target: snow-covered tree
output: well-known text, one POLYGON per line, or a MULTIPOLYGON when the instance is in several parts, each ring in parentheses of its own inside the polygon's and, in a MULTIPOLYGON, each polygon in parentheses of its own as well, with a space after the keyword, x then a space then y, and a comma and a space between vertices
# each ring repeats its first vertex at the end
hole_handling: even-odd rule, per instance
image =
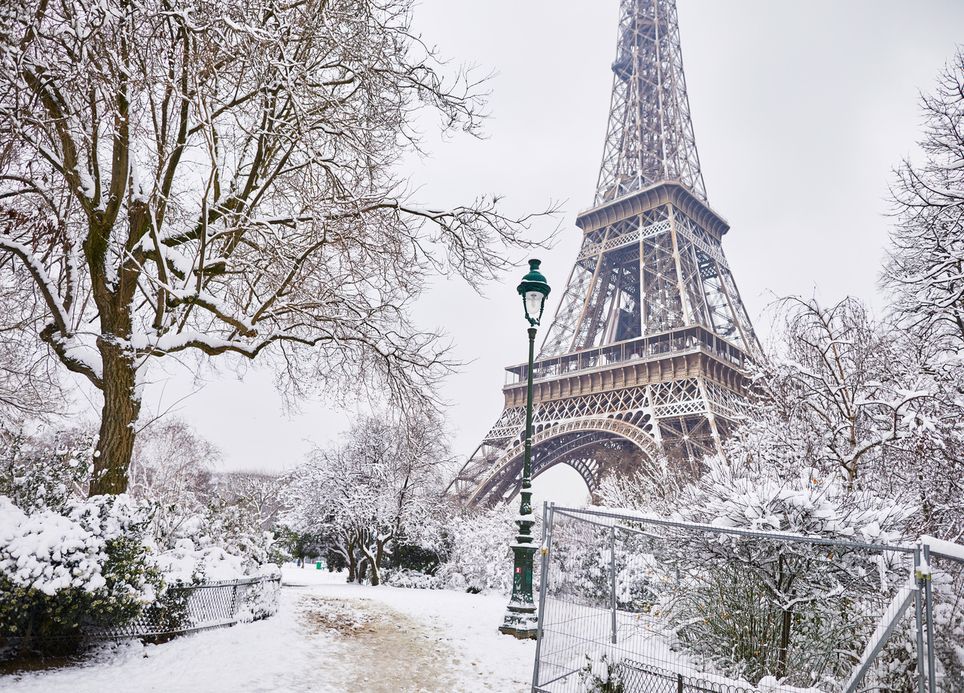
POLYGON ((900 379, 904 374, 898 366, 900 357, 891 334, 872 319, 861 302, 849 297, 828 308, 811 299, 788 298, 783 301, 785 325, 780 352, 772 361, 770 373, 760 381, 778 416, 798 420, 811 428, 815 436, 814 444, 806 446, 814 458, 810 463, 823 469, 833 464, 853 487, 869 467, 879 460, 884 444, 911 435, 913 414, 930 393, 914 388, 915 383, 900 379))
POLYGON ((37 336, 39 329, 39 313, 35 301, 25 300, 22 283, 23 277, 14 268, 16 260, 0 252, 0 430, 16 431, 27 421, 50 420, 52 415, 64 413, 67 399, 56 365, 46 357, 46 348, 37 336))
POLYGON ((958 541, 964 534, 964 429, 964 321, 964 129, 964 51, 960 49, 940 76, 933 92, 920 97, 925 129, 920 143, 924 161, 905 160, 897 170, 897 179, 892 189, 897 222, 891 234, 891 246, 882 279, 893 300, 891 311, 896 327, 892 334, 901 351, 901 369, 932 395, 911 421, 918 435, 890 447, 901 485, 915 494, 922 509, 921 531, 958 541))
POLYGON ((185 532, 194 533, 201 522, 199 517, 204 515, 212 497, 213 487, 211 476, 213 467, 220 459, 221 453, 214 445, 202 437, 185 421, 177 419, 152 423, 138 436, 129 473, 129 495, 150 502, 153 506, 152 520, 154 537, 162 548, 170 548, 185 532))
POLYGON ((897 170, 897 179, 892 189, 897 222, 891 234, 891 248, 883 274, 884 285, 891 291, 894 299, 893 308, 902 327, 931 349, 958 351, 964 348, 964 49, 960 49, 940 76, 934 92, 920 96, 924 120, 924 135, 919 143, 925 158, 920 162, 905 160, 897 170))
POLYGON ((411 122, 418 108, 438 113, 443 131, 479 132, 481 102, 476 83, 463 71, 446 78, 432 50, 410 31, 411 0, 311 0, 307 2, 178 0, 15 0, 0 9, 0 251, 28 314, 21 321, 65 368, 83 377, 104 396, 91 494, 125 491, 146 365, 166 355, 255 359, 270 362, 287 394, 377 383, 397 399, 422 398, 447 363, 436 334, 420 332, 409 320, 409 303, 432 273, 459 275, 475 286, 508 266, 506 246, 522 246, 525 221, 506 218, 489 197, 447 209, 420 205, 393 172, 401 157, 419 147, 411 122))
POLYGON ((756 383, 764 396, 751 404, 746 421, 724 446, 728 457, 765 462, 791 480, 804 469, 817 469, 821 475, 839 474, 851 488, 864 490, 921 508, 915 519, 916 530, 950 539, 961 537, 964 502, 959 481, 964 471, 964 434, 961 387, 964 371, 948 361, 938 370, 928 364, 931 347, 887 322, 873 321, 858 300, 849 298, 827 309, 814 302, 791 298, 783 303, 785 327, 774 355, 763 367, 756 383))
MULTIPOLYGON (((768 674, 800 687, 815 685, 826 677, 838 678, 851 668, 861 646, 876 624, 888 595, 907 579, 907 565, 900 558, 865 549, 814 545, 681 529, 671 532, 658 559, 676 575, 658 608, 673 623, 686 649, 709 658, 723 672, 757 681, 768 674), (854 643, 854 650, 847 651, 846 643, 854 643)), ((712 458, 707 473, 680 497, 680 519, 720 527, 772 531, 857 541, 896 543, 906 539, 907 520, 916 508, 848 487, 845 478, 821 476, 816 470, 801 469, 796 478, 788 478, 764 460, 712 458)))
POLYGON ((669 512, 675 507, 680 491, 693 479, 690 470, 672 462, 663 455, 652 461, 641 455, 633 466, 633 471, 628 474, 610 474, 603 477, 600 483, 598 494, 604 505, 615 508, 642 509, 655 512, 669 512))
POLYGON ((285 522, 297 531, 316 533, 327 539, 333 550, 343 557, 348 567, 350 581, 370 580, 373 585, 379 584, 386 556, 396 542, 420 533, 437 504, 440 487, 439 467, 445 462, 446 451, 439 439, 437 421, 432 418, 412 420, 373 416, 362 418, 353 425, 342 444, 331 448, 316 450, 308 461, 289 475, 285 495, 285 522))
POLYGON ((243 511, 251 527, 263 531, 270 531, 275 525, 281 502, 282 484, 279 475, 260 472, 235 471, 215 475, 216 493, 220 504, 239 506, 243 511))
POLYGON ((475 592, 482 592, 492 590, 508 594, 512 586, 512 555, 509 545, 513 537, 513 521, 518 509, 511 504, 499 504, 493 508, 470 510, 460 513, 453 513, 445 520, 446 546, 445 558, 437 573, 438 582, 447 588, 475 592))

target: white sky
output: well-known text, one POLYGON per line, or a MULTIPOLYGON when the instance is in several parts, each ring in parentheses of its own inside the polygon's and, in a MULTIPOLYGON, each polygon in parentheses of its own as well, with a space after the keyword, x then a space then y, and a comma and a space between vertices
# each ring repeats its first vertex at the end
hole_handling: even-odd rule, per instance
MULTIPOLYGON (((918 89, 928 90, 962 38, 964 3, 957 1, 843 0, 678 0, 679 19, 692 116, 710 205, 732 224, 723 244, 744 300, 761 334, 768 326, 758 317, 775 295, 813 294, 828 302, 850 293, 881 307, 875 284, 889 224, 885 199, 891 168, 914 150, 919 133, 918 89)), ((557 247, 540 254, 553 291, 546 311, 553 314, 582 237, 573 217, 592 202, 606 125, 615 48, 618 0, 488 0, 484 2, 422 0, 415 14, 416 28, 449 59, 494 71, 487 140, 425 138, 432 158, 416 163, 412 175, 420 201, 438 205, 469 202, 480 192, 503 194, 510 212, 538 211, 552 200, 562 202, 561 230, 557 247)), ((439 282, 418 306, 417 316, 425 327, 442 327, 454 343, 456 356, 469 364, 444 385, 454 450, 461 459, 470 454, 502 410, 503 368, 525 359, 525 325, 514 287, 525 270, 520 270, 488 288, 483 298, 455 281, 439 282)), ((346 427, 354 407, 347 401, 343 412, 328 403, 306 402, 298 416, 285 416, 270 374, 250 369, 240 382, 232 373, 211 381, 174 408, 224 451, 224 468, 280 470, 297 465, 312 441, 324 444, 346 427)), ((145 409, 166 408, 194 388, 184 371, 147 388, 145 409)), ((534 234, 549 233, 556 222, 547 219, 534 234)))

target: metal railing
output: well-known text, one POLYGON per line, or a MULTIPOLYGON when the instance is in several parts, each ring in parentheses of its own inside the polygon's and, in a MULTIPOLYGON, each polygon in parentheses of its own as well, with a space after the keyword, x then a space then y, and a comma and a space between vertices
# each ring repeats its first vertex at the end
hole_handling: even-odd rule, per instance
MULTIPOLYGON (((703 325, 691 325, 660 334, 636 338, 606 346, 587 349, 562 356, 555 356, 538 359, 534 366, 534 378, 538 380, 562 376, 571 373, 607 367, 636 361, 661 358, 668 354, 694 353, 703 351, 731 364, 738 369, 743 369, 747 366, 745 353, 716 335, 703 325)), ((529 367, 523 364, 506 369, 505 385, 525 383, 529 367)))
POLYGON ((276 613, 281 576, 246 578, 193 585, 170 587, 158 601, 144 609, 132 620, 120 625, 85 624, 83 631, 85 638, 94 639, 160 638, 265 618, 276 613))
POLYGON ((38 614, 29 615, 24 623, 0 633, 0 663, 27 661, 38 656, 42 658, 74 655, 88 644, 106 640, 137 639, 161 641, 183 634, 269 617, 277 611, 281 580, 279 576, 264 576, 192 585, 170 586, 153 602, 140 610, 133 618, 113 623, 90 618, 74 626, 50 628, 50 619, 38 614))
POLYGON ((756 693, 753 689, 730 684, 718 683, 666 670, 629 659, 623 659, 616 667, 615 677, 625 691, 644 693, 756 693))

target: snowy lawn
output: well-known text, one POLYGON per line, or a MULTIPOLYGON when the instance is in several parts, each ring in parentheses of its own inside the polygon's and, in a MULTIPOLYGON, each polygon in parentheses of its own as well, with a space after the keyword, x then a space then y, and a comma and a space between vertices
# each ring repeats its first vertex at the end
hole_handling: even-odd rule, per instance
POLYGON ((0 688, 10 692, 83 693, 98 691, 243 692, 334 691, 387 692, 442 691, 494 691, 504 693, 529 690, 535 642, 516 640, 498 633, 506 599, 500 596, 471 595, 466 593, 345 585, 343 576, 308 568, 285 567, 279 613, 267 620, 185 636, 161 645, 121 644, 103 648, 92 661, 75 667, 0 678, 0 688))

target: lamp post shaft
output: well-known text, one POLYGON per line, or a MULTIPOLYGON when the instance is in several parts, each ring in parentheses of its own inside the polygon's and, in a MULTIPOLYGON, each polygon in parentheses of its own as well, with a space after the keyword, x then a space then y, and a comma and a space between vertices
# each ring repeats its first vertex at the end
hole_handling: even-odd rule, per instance
POLYGON ((519 516, 516 521, 519 530, 512 548, 514 556, 512 594, 500 632, 522 639, 534 639, 537 634, 538 621, 533 594, 533 557, 536 549, 532 534, 534 519, 531 502, 531 480, 532 466, 531 461, 533 402, 533 370, 536 327, 531 325, 528 330, 528 356, 526 418, 522 477, 521 484, 519 516))
MULTIPOLYGON (((526 414, 523 469, 522 484, 523 494, 526 494, 526 490, 531 487, 531 454, 532 442, 533 392, 534 347, 536 332, 536 327, 529 327, 528 332, 528 355, 526 414)), ((525 508, 528 507, 528 512, 531 513, 531 492, 523 501, 523 514, 525 514, 525 508)))

